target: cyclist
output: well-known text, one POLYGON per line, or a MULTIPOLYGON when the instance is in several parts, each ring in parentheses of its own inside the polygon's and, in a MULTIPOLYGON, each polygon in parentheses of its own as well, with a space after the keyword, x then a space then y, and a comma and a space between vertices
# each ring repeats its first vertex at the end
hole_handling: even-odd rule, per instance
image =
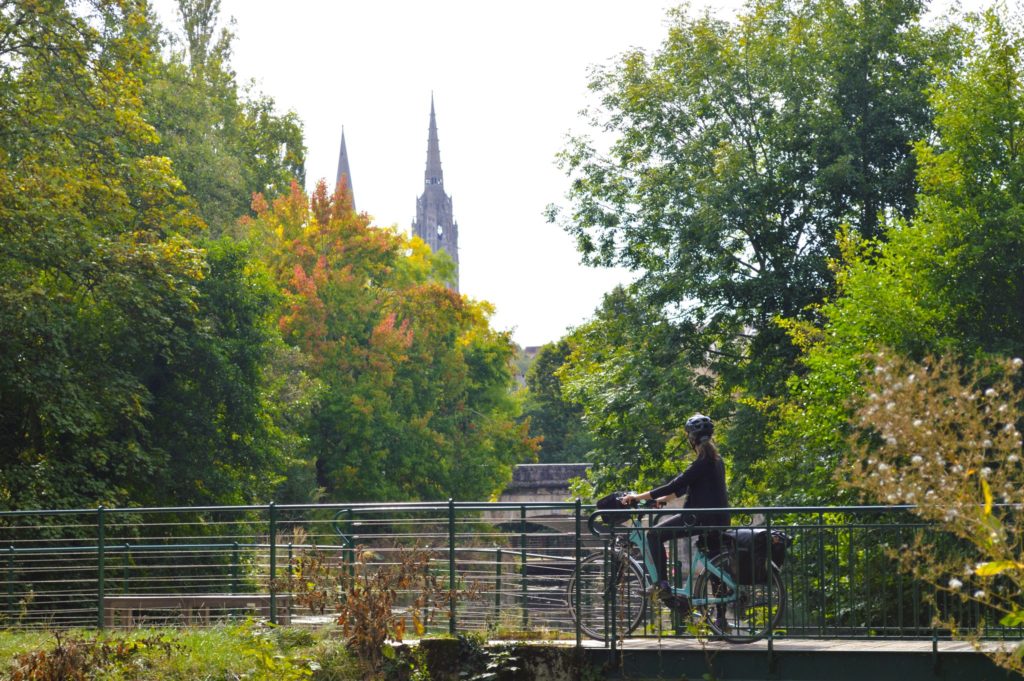
MULTIPOLYGON (((651 499, 658 503, 663 503, 687 494, 684 508, 728 509, 724 463, 712 439, 714 425, 709 417, 699 413, 689 418, 685 425, 688 442, 697 454, 696 459, 679 475, 667 483, 641 494, 627 494, 622 497, 623 506, 633 506, 639 501, 651 499)), ((708 552, 714 553, 720 549, 720 529, 730 524, 729 512, 724 511, 696 517, 692 514, 676 514, 663 519, 647 532, 647 541, 657 569, 656 582, 652 591, 663 601, 671 601, 672 595, 668 580, 664 542, 698 534, 702 536, 708 552)))

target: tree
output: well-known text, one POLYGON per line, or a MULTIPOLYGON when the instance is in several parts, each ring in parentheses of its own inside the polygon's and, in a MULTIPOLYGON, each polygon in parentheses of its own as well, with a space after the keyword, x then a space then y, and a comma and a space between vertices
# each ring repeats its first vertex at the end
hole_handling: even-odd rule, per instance
POLYGON ((538 458, 541 463, 583 462, 593 446, 593 441, 586 429, 582 419, 583 413, 579 405, 566 401, 559 372, 569 358, 572 346, 566 338, 558 342, 546 345, 541 348, 526 374, 525 380, 528 391, 524 407, 524 417, 529 418, 530 432, 542 438, 538 458))
POLYGON ((947 58, 947 36, 920 27, 921 3, 902 0, 849 4, 835 0, 796 2, 758 0, 734 24, 674 11, 668 37, 658 53, 629 52, 614 67, 597 70, 590 86, 600 96, 600 106, 591 116, 590 125, 614 137, 606 151, 586 136, 575 136, 559 158, 572 181, 569 197, 572 208, 562 225, 575 237, 585 261, 598 265, 622 265, 641 273, 634 293, 678 331, 662 337, 680 341, 679 361, 688 361, 691 375, 714 375, 716 388, 708 398, 723 417, 739 416, 751 457, 764 454, 763 436, 748 429, 764 427, 763 403, 779 393, 795 364, 798 350, 774 319, 795 317, 830 294, 835 283, 827 262, 840 254, 834 235, 845 221, 865 239, 879 234, 878 215, 908 215, 913 211, 915 191, 911 143, 929 133, 930 111, 924 89, 930 78, 927 61, 947 58))
POLYGON ((488 327, 489 306, 468 300, 439 283, 450 275, 452 264, 443 254, 432 254, 423 242, 370 226, 367 215, 354 213, 347 194, 340 188, 330 197, 322 180, 310 200, 294 185, 291 194, 269 204, 256 197, 257 217, 242 224, 252 242, 260 245, 286 296, 278 323, 285 340, 309 357, 310 371, 324 386, 307 425, 310 460, 315 462, 318 484, 331 499, 368 500, 486 498, 510 478, 512 465, 532 457, 535 445, 516 421, 519 406, 511 399, 513 346, 507 334, 496 333, 488 327))
POLYGON ((197 210, 215 236, 228 231, 239 217, 249 214, 252 194, 258 192, 270 199, 288 193, 291 181, 304 182, 305 151, 301 123, 294 112, 277 115, 273 98, 251 91, 240 91, 230 64, 233 35, 226 27, 217 32, 220 0, 180 0, 178 5, 186 40, 185 50, 171 50, 166 58, 157 60, 147 79, 144 94, 147 120, 154 126, 160 138, 152 152, 172 159, 176 172, 197 204, 197 210))
POLYGON ((620 287, 606 296, 594 319, 575 329, 568 340, 574 351, 558 373, 565 399, 581 407, 584 422, 595 441, 588 458, 595 464, 588 476, 593 487, 598 491, 660 483, 679 469, 678 459, 690 452, 682 426, 688 416, 704 408, 707 389, 712 381, 711 374, 695 372, 691 358, 686 357, 686 330, 668 320, 661 311, 631 291, 620 287))
POLYGON ((935 110, 936 134, 915 146, 921 190, 913 219, 889 221, 886 242, 848 239, 844 266, 839 269, 839 296, 819 309, 822 325, 791 323, 791 331, 806 351, 801 361, 806 371, 790 380, 790 396, 779 410, 771 442, 775 454, 766 461, 767 487, 786 479, 790 487, 810 492, 816 500, 835 498, 831 477, 845 448, 851 416, 865 395, 859 381, 875 365, 868 355, 884 347, 918 361, 928 355, 1016 354, 1024 344, 1024 310, 1021 305, 1024 276, 1018 254, 1024 244, 1020 230, 1022 166, 1018 140, 1022 117, 1020 38, 995 13, 967 19, 961 39, 963 59, 939 71, 930 94, 935 110))
POLYGON ((108 0, 76 4, 47 0, 40 3, 0 3, 0 120, 4 121, 0 144, 0 414, 0 507, 86 507, 95 504, 245 502, 265 493, 280 467, 257 393, 267 325, 262 311, 270 296, 249 273, 242 254, 223 244, 206 251, 195 245, 204 225, 167 159, 147 154, 157 139, 145 116, 142 75, 152 66, 151 26, 137 2, 108 0))

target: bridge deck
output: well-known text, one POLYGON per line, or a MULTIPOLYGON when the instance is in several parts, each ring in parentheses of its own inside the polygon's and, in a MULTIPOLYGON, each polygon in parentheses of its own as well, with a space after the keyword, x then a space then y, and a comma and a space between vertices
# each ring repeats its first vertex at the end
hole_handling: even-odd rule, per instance
MULTIPOLYGON (((583 640, 583 658, 606 679, 629 679, 633 681, 715 679, 735 681, 1008 681, 1021 678, 998 668, 988 657, 976 651, 970 643, 958 641, 938 641, 936 645, 926 640, 835 639, 831 640, 776 640, 771 649, 765 640, 743 645, 676 638, 636 638, 627 640, 614 652, 597 641, 583 640)), ((493 646, 513 646, 521 660, 546 659, 543 650, 552 646, 571 649, 576 641, 563 639, 552 641, 490 641, 493 646)))
MULTIPOLYGON (((837 639, 829 640, 776 640, 770 649, 766 641, 740 645, 721 642, 703 642, 692 639, 629 639, 613 656, 609 650, 586 643, 585 655, 591 662, 613 670, 611 678, 648 679, 684 678, 689 679, 711 678, 738 681, 1004 681, 1020 678, 1001 669, 967 642, 939 641, 934 648, 932 641, 912 640, 837 639)), ((994 651, 997 644, 989 643, 985 646, 994 651)))

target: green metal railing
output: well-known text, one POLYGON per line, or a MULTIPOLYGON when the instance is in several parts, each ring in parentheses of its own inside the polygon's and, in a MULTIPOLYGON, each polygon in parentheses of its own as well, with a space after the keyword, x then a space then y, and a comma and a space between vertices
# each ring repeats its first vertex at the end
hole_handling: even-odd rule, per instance
MULTIPOLYGON (((411 548, 429 552, 429 569, 447 589, 446 608, 433 610, 426 624, 435 632, 482 631, 493 637, 521 637, 526 631, 581 641, 583 636, 570 614, 581 609, 580 594, 566 591, 569 578, 587 555, 608 550, 608 536, 589 532, 592 509, 580 503, 484 503, 450 501, 438 503, 294 505, 184 508, 110 508, 0 513, 1 578, 0 626, 49 628, 145 625, 195 625, 234 617, 263 616, 273 621, 316 627, 334 621, 330 609, 314 613, 303 596, 310 584, 298 578, 300 565, 316 565, 327 584, 355 575, 359 549, 373 552, 363 570, 393 565, 411 548)), ((782 573, 788 597, 785 619, 769 638, 936 638, 950 635, 933 627, 937 617, 951 615, 995 638, 1023 638, 1020 628, 1001 627, 994 615, 964 605, 898 571, 891 555, 920 534, 940 544, 951 540, 901 507, 732 508, 733 522, 781 529, 793 540, 782 573)), ((632 635, 690 635, 670 613, 651 609, 658 626, 639 627, 632 635)), ((682 580, 690 542, 670 544, 673 579, 682 580)), ((647 524, 675 510, 645 511, 647 524)), ((401 603, 412 603, 415 592, 399 594, 401 603)), ((608 616, 612 630, 618 618, 608 616)))

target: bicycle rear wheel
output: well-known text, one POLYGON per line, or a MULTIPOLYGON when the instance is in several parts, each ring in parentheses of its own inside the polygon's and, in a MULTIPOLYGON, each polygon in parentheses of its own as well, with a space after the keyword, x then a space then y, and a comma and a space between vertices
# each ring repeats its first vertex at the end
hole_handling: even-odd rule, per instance
MULTIPOLYGON (((701 617, 701 621, 716 635, 727 641, 735 643, 749 643, 765 637, 768 633, 770 624, 773 630, 779 628, 786 606, 786 592, 779 571, 773 567, 767 584, 740 584, 730 587, 709 570, 702 572, 695 581, 693 598, 698 602, 706 599, 717 598, 726 599, 725 603, 695 606, 701 617)), ((711 563, 722 572, 731 575, 730 554, 724 553, 712 558, 711 563)))
POLYGON ((639 565, 631 558, 615 553, 594 553, 582 561, 578 572, 574 571, 567 586, 566 594, 569 609, 574 621, 578 621, 583 632, 594 639, 605 640, 611 636, 613 622, 617 638, 622 638, 632 632, 643 620, 646 608, 646 603, 643 574, 639 565), (579 590, 579 611, 576 607, 576 595, 579 590))

